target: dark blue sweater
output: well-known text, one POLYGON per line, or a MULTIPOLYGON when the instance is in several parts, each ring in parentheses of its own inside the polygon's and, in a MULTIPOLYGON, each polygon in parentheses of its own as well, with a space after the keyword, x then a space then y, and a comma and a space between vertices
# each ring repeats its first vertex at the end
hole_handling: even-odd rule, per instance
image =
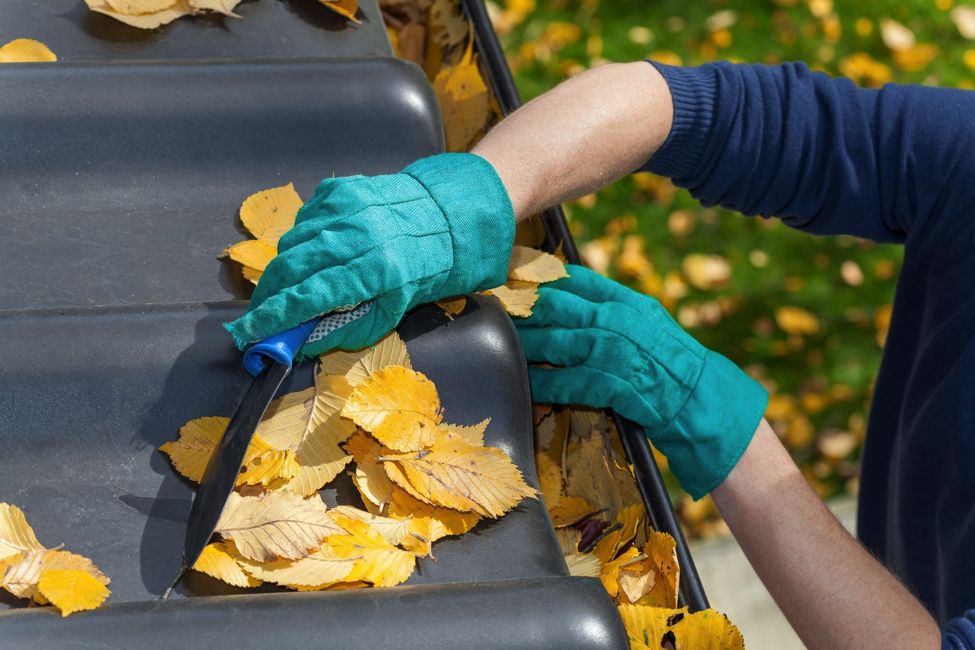
POLYGON ((818 235, 850 234, 876 241, 903 243, 906 252, 895 295, 892 318, 872 401, 862 465, 858 533, 864 544, 909 585, 945 628, 944 647, 975 649, 975 613, 965 611, 975 607, 975 91, 889 85, 880 90, 860 89, 848 80, 811 72, 803 65, 755 66, 719 62, 690 69, 655 64, 666 78, 674 98, 674 124, 668 139, 644 169, 669 177, 708 206, 717 204, 748 215, 777 216, 793 227, 818 235))

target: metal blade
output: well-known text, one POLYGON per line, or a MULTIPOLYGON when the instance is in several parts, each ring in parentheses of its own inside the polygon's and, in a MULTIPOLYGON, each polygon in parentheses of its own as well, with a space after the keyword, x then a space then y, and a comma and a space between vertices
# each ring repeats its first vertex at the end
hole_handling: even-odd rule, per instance
POLYGON ((288 364, 267 360, 262 370, 255 378, 233 416, 219 444, 211 456, 204 473, 190 512, 183 553, 184 562, 175 584, 184 572, 195 564, 214 532, 229 497, 235 486, 244 457, 258 425, 281 384, 292 368, 288 364))

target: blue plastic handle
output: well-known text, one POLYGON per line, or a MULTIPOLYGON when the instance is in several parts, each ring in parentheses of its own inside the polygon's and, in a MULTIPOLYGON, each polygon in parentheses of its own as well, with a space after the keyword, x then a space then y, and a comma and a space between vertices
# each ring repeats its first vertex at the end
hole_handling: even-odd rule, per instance
POLYGON ((263 356, 291 366, 294 358, 322 317, 317 317, 292 329, 261 341, 245 351, 243 357, 243 364, 246 370, 253 376, 257 376, 263 368, 264 362, 263 356))

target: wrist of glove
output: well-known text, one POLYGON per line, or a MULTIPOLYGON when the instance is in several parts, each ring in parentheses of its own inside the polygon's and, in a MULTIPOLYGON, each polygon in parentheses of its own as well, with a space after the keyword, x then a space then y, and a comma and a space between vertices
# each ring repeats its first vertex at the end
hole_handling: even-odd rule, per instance
POLYGON ((366 315, 302 349, 298 359, 311 357, 333 348, 356 349, 371 345, 395 327, 410 308, 442 298, 495 287, 505 282, 515 231, 513 208, 503 184, 490 163, 473 154, 443 154, 418 161, 397 174, 370 177, 360 176, 325 179, 298 213, 294 228, 280 238, 277 257, 267 266, 253 295, 248 313, 226 326, 240 349, 320 315, 372 300, 375 304, 366 315))
POLYGON ((570 277, 542 286, 531 317, 515 321, 529 363, 548 363, 560 368, 529 367, 533 400, 543 402, 608 407, 644 427, 655 446, 667 457, 673 475, 693 498, 700 499, 723 481, 744 452, 765 411, 769 396, 763 387, 722 356, 705 348, 681 329, 658 302, 584 268, 567 265, 570 277))

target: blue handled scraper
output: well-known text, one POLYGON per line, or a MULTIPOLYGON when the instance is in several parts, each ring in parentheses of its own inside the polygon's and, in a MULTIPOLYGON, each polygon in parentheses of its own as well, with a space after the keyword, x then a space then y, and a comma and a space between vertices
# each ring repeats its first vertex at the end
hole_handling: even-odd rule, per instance
POLYGON ((188 569, 193 567, 213 534, 236 482, 245 454, 266 410, 291 369, 296 354, 306 342, 314 342, 367 314, 372 308, 372 302, 362 304, 348 311, 335 312, 307 322, 295 328, 255 344, 244 353, 243 362, 245 369, 255 378, 231 419, 222 438, 208 462, 190 512, 184 545, 183 562, 175 579, 162 596, 164 600, 188 569))

